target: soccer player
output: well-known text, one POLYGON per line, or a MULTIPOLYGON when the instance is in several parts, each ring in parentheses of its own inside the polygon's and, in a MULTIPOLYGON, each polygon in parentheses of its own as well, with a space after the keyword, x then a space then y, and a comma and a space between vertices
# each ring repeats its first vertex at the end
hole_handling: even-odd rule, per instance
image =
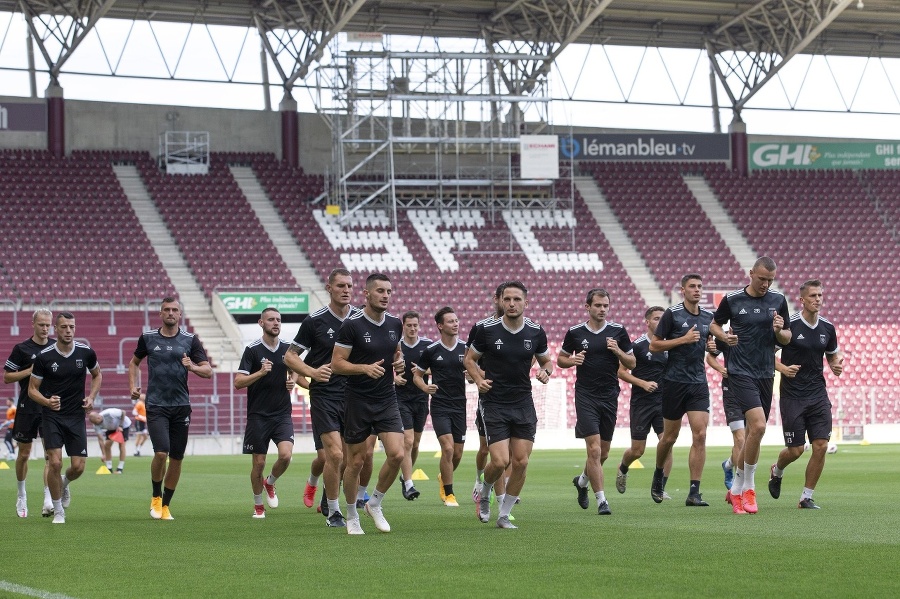
POLYGON ((610 294, 600 287, 588 290, 585 302, 588 320, 570 328, 565 335, 556 364, 562 368, 576 367, 575 402, 577 419, 575 429, 576 437, 585 440, 587 455, 584 471, 572 481, 577 490, 577 502, 582 509, 588 509, 587 487, 589 482, 597 502, 598 515, 610 515, 611 511, 604 490, 603 465, 608 456, 616 421, 620 387, 617 375, 620 366, 630 370, 637 365, 630 338, 624 326, 607 320, 610 307, 610 294))
POLYGON ((140 449, 148 438, 146 422, 147 422, 146 413, 145 395, 141 394, 139 398, 134 400, 132 414, 134 417, 134 424, 136 436, 135 441, 135 457, 140 457, 140 449))
POLYGON ((481 393, 479 404, 491 458, 485 469, 477 512, 478 519, 484 523, 490 520, 490 494, 493 485, 503 474, 508 465, 512 467, 497 519, 497 527, 510 529, 517 528, 510 520, 510 513, 524 485, 528 462, 534 443, 537 421, 532 392, 530 376, 532 361, 536 358, 539 365, 537 380, 543 384, 547 383, 553 370, 550 358, 546 334, 542 327, 524 316, 527 305, 527 290, 521 282, 513 281, 504 285, 500 300, 504 313, 503 317, 484 322, 472 340, 464 360, 466 368, 481 393), (483 357, 484 372, 478 365, 478 360, 483 357))
POLYGON ((730 346, 728 368, 729 387, 745 419, 745 442, 735 470, 731 491, 734 513, 758 513, 755 487, 755 473, 758 463, 761 441, 765 432, 772 401, 776 344, 787 345, 791 339, 791 330, 785 326, 790 317, 786 300, 783 295, 770 289, 776 275, 776 265, 773 259, 760 256, 749 271, 750 283, 742 289, 727 294, 721 301, 716 311, 710 331, 716 338, 730 346), (722 327, 730 321, 730 331, 726 333, 722 327))
POLYGON ((805 483, 798 506, 802 509, 819 509, 813 500, 814 490, 823 470, 828 443, 832 430, 832 407, 827 394, 824 376, 823 357, 827 360, 830 369, 836 377, 843 373, 843 354, 839 350, 834 325, 820 315, 824 290, 820 280, 808 280, 800 286, 801 311, 790 316, 791 341, 782 347, 779 369, 782 374, 780 384, 780 406, 785 445, 772 467, 768 487, 773 498, 779 498, 785 468, 799 458, 804 451, 804 439, 808 436, 813 451, 805 472, 805 483))
MULTIPOLYGON (((329 304, 308 316, 302 323, 285 358, 286 365, 302 376, 309 378, 310 406, 314 439, 317 449, 324 454, 324 491, 322 496, 326 503, 322 510, 328 526, 342 527, 347 524, 339 506, 341 477, 345 456, 345 449, 343 441, 345 404, 344 394, 347 378, 332 371, 332 353, 340 328, 347 318, 359 311, 351 306, 353 283, 351 274, 347 269, 337 268, 330 273, 325 288, 330 298, 329 304), (307 352, 305 359, 301 359, 302 352, 307 352)), ((306 483, 304 494, 304 505, 312 507, 318 481, 314 463, 313 471, 306 483)))
MULTIPOLYGON (((488 445, 481 416, 481 411, 476 408, 475 423, 479 438, 479 448, 475 456, 476 474, 476 479, 472 495, 473 500, 477 505, 480 500, 480 491, 483 481, 483 476, 489 456, 488 445)), ((500 297, 505 283, 501 283, 496 289, 492 298, 494 309, 494 316, 477 322, 471 328, 467 341, 467 348, 475 337, 478 328, 491 319, 502 318, 504 312, 500 304, 500 297)), ((494 483, 493 489, 498 501, 502 502, 502 497, 505 493, 505 484, 508 472, 494 483)), ((510 519, 515 520, 511 515, 510 519)))
MULTIPOLYGON (((4 384, 19 383, 18 407, 12 430, 13 437, 18 446, 18 453, 15 464, 18 492, 17 497, 17 515, 24 518, 28 516, 26 485, 29 459, 31 455, 33 441, 41 434, 42 406, 29 398, 29 384, 33 363, 39 353, 56 340, 49 337, 50 330, 53 325, 51 310, 40 308, 33 313, 32 322, 33 329, 32 336, 14 346, 4 368, 4 384)), ((53 508, 47 478, 49 471, 49 462, 45 459, 43 471, 44 493, 42 516, 47 517, 52 516, 53 508)))
POLYGON ((122 440, 117 442, 119 446, 119 461, 115 474, 122 474, 125 466, 126 448, 125 442, 127 442, 132 422, 121 408, 108 408, 99 412, 93 411, 88 414, 88 420, 95 426, 101 446, 103 460, 106 467, 112 473, 112 464, 111 449, 113 441, 111 436, 118 432, 122 435, 122 440))
POLYGON ((441 336, 439 341, 429 344, 418 361, 413 376, 415 385, 425 393, 431 395, 431 419, 441 450, 439 482, 441 499, 447 507, 459 507, 453 488, 453 475, 462 458, 466 434, 466 417, 465 366, 463 362, 466 351, 465 343, 459 340, 459 320, 452 307, 443 307, 436 312, 434 318, 441 336), (424 378, 425 372, 430 370, 432 378, 430 385, 424 378))
POLYGON ((683 276, 681 282, 682 302, 665 310, 652 336, 649 346, 650 352, 668 352, 668 360, 663 378, 662 395, 663 432, 657 445, 656 464, 651 487, 651 497, 657 504, 664 500, 664 468, 680 432, 682 418, 686 413, 692 434, 692 441, 689 457, 690 487, 685 506, 709 506, 700 493, 700 482, 706 455, 706 430, 709 418, 710 399, 704 364, 706 343, 713 314, 699 306, 702 293, 702 278, 699 274, 691 273, 683 276))
POLYGON ((343 482, 347 506, 346 525, 348 534, 364 534, 357 510, 359 477, 368 449, 368 439, 374 433, 380 437, 386 457, 372 496, 364 505, 365 512, 372 518, 378 531, 390 533, 390 526, 383 514, 382 500, 397 476, 404 454, 403 426, 397 403, 393 375, 404 370, 405 366, 399 344, 402 333, 402 322, 387 311, 393 290, 389 276, 375 272, 367 278, 364 293, 366 301, 364 309, 352 315, 342 324, 335 342, 331 363, 334 372, 346 376, 344 436, 347 452, 343 482))
POLYGON ((87 455, 87 434, 85 422, 85 412, 90 410, 102 384, 102 376, 96 354, 90 347, 75 341, 75 316, 68 312, 61 312, 56 315, 55 326, 56 342, 42 350, 34 360, 28 392, 31 400, 42 406, 42 425, 46 452, 48 456, 49 468, 48 480, 53 506, 53 524, 65 524, 65 510, 69 507, 71 499, 69 484, 83 474, 87 455), (62 471, 62 450, 63 446, 70 457, 70 465, 63 476, 62 471), (92 374, 90 392, 85 396, 86 372, 92 374))
POLYGON ((293 373, 285 364, 285 356, 290 345, 278 338, 281 328, 281 314, 275 307, 268 307, 262 311, 258 323, 263 332, 261 338, 251 343, 245 348, 234 382, 235 389, 247 388, 247 421, 243 445, 243 453, 252 455, 252 466, 250 476, 254 500, 253 518, 266 518, 262 497, 264 490, 267 504, 273 509, 278 507, 279 502, 275 489, 276 480, 285 473, 291 461, 294 439, 290 394, 294 386, 293 373), (263 477, 270 440, 276 444, 278 456, 267 478, 263 477))
POLYGON ((733 441, 731 455, 722 464, 725 485, 727 490, 725 500, 739 513, 743 510, 740 503, 736 508, 732 499, 731 488, 733 483, 734 465, 738 462, 745 438, 745 427, 744 416, 735 399, 728 377, 728 358, 730 351, 730 346, 711 336, 708 342, 706 361, 708 365, 719 373, 722 377, 721 384, 722 388, 723 406, 727 424, 732 433, 733 441), (723 363, 719 362, 717 358, 719 355, 723 356, 723 363))
MULTIPOLYGON (((631 384, 630 419, 631 446, 624 452, 621 462, 617 469, 616 486, 619 493, 625 493, 629 468, 633 462, 643 456, 646 448, 646 441, 651 428, 659 438, 662 434, 664 426, 662 411, 662 380, 668 358, 667 352, 651 352, 649 348, 650 340, 665 309, 658 306, 652 306, 645 313, 646 332, 632 343, 633 354, 637 363, 630 371, 620 364, 617 374, 618 378, 631 384)), ((672 466, 672 454, 670 453, 664 465, 663 484, 664 489, 672 466)), ((672 499, 664 490, 662 499, 672 499)))
POLYGON ((149 435, 154 451, 151 467, 152 493, 150 515, 153 519, 174 520, 170 510, 170 504, 180 478, 184 456, 187 445, 191 411, 188 384, 189 372, 206 379, 212 378, 212 369, 198 337, 179 328, 182 311, 180 302, 171 296, 162 300, 159 315, 162 323, 160 328, 142 333, 132 359, 129 364, 129 381, 132 399, 139 399, 142 389, 137 385, 140 375, 140 364, 144 358, 148 358, 148 381, 146 393, 146 403, 149 435))
MULTIPOLYGON (((397 399, 404 430, 404 457, 401 467, 401 492, 406 500, 413 500, 419 497, 420 493, 414 486, 411 477, 418 455, 420 441, 428 415, 428 394, 414 383, 414 371, 425 349, 432 343, 429 338, 419 337, 420 317, 419 312, 409 311, 402 315, 403 335, 400 345, 405 365, 404 373, 395 375, 394 380, 396 387, 397 399)), ((443 501, 443 487, 440 494, 443 501)))

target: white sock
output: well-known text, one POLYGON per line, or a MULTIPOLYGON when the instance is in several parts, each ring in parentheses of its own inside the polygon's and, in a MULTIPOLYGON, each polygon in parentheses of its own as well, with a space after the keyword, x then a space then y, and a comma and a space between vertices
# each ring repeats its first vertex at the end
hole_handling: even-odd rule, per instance
POLYGON ((806 499, 812 499, 813 494, 814 490, 806 487, 804 487, 802 492, 801 499, 801 500, 806 499))
POLYGON ((503 496, 503 499, 500 508, 499 517, 509 516, 512 508, 515 504, 518 499, 518 496, 514 496, 507 494, 503 496))
POLYGON ((505 494, 498 494, 496 497, 496 501, 498 505, 501 505, 505 499, 507 495, 505 494))
POLYGON ((21 497, 26 497, 26 481, 22 480, 24 481, 17 481, 18 496, 21 497))
POLYGON ((125 462, 121 460, 118 463, 117 469, 119 470, 123 470, 124 468, 125 462))
POLYGON ((340 512, 339 498, 334 500, 328 499, 327 502, 328 506, 329 514, 336 512, 340 512))
POLYGON ((777 464, 775 464, 773 470, 773 472, 774 476, 779 477, 783 477, 784 473, 783 469, 778 468, 777 464))
POLYGON ((64 513, 63 507, 62 506, 61 499, 57 500, 53 500, 52 502, 54 510, 57 513, 64 513))
POLYGON ((349 503, 347 505, 346 517, 348 520, 359 519, 359 517, 356 506, 355 502, 349 503))
POLYGON ((477 470, 476 480, 476 484, 482 482, 483 474, 484 474, 484 470, 477 470))
POLYGON ((367 491, 367 487, 363 486, 358 486, 357 500, 365 500, 365 495, 367 491))
POLYGON ((368 504, 372 507, 380 507, 383 498, 385 493, 381 492, 376 489, 371 495, 370 500, 369 498, 368 504))
POLYGON ((588 486, 589 480, 584 471, 579 475, 577 482, 578 486, 582 488, 586 488, 588 486))
POLYGON ((734 464, 730 456, 725 462, 725 464, 724 465, 726 469, 732 469, 734 464))
POLYGON ((489 499, 490 495, 493 485, 487 482, 488 481, 483 481, 481 486, 480 495, 482 499, 489 499))
POLYGON ((105 464, 108 470, 112 470, 112 461, 110 460, 108 461, 106 461, 105 464))
POLYGON ((744 469, 745 476, 744 485, 744 491, 751 490, 755 490, 755 472, 758 464, 750 464, 745 462, 744 469))
POLYGON ((44 505, 50 505, 52 504, 52 500, 48 486, 44 486, 44 505))
POLYGON ((404 486, 407 491, 413 487, 413 481, 408 479, 407 479, 403 481, 404 486))
POLYGON ((262 505, 263 503, 262 494, 255 494, 253 495, 254 499, 254 504, 257 505, 262 505))
POLYGON ((267 484, 272 485, 274 485, 277 480, 278 477, 273 476, 275 475, 270 474, 267 478, 266 480, 267 484))
POLYGON ((62 488, 64 489, 68 486, 70 482, 66 477, 65 475, 62 475, 62 488))
POLYGON ((308 479, 307 484, 311 486, 316 487, 318 486, 319 476, 315 476, 311 474, 310 475, 308 479))
POLYGON ((744 471, 740 468, 736 468, 734 471, 734 476, 732 485, 731 490, 732 495, 739 495, 743 492, 744 476, 744 471))
POLYGON ((604 502, 605 500, 606 502, 605 496, 605 492, 603 491, 597 491, 595 494, 597 501, 598 506, 604 502))

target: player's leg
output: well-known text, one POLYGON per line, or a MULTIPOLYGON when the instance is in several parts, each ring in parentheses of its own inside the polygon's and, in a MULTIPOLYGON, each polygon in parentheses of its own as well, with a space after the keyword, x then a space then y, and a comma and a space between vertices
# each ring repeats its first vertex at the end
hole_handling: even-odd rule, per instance
POLYGON ((50 491, 51 497, 55 505, 61 498, 62 492, 62 449, 61 448, 49 448, 45 450, 48 457, 47 463, 49 471, 48 474, 48 484, 50 491))
POLYGON ((663 431, 659 438, 656 451, 655 468, 651 485, 651 496, 656 503, 663 502, 664 486, 664 470, 666 463, 671 461, 672 449, 679 435, 681 427, 681 416, 677 420, 664 417, 664 424, 663 431))
MULTIPOLYGON (((452 433, 450 431, 444 432, 437 437, 440 446, 441 456, 439 462, 440 478, 439 482, 440 488, 440 500, 446 503, 448 494, 446 488, 448 485, 452 490, 454 465, 453 464, 455 450, 452 433)), ((454 494, 451 489, 450 495, 454 494)))
POLYGON ((152 490, 150 514, 153 519, 160 519, 162 515, 163 482, 166 475, 166 469, 170 446, 170 422, 167 410, 160 407, 148 407, 147 414, 148 421, 147 423, 149 436, 154 453, 150 465, 152 490))
POLYGON ((510 477, 507 482, 506 493, 500 503, 497 524, 498 528, 517 528, 510 521, 510 514, 513 507, 516 503, 524 486, 528 465, 534 442, 531 438, 526 439, 515 437, 509 438, 509 457, 511 469, 510 477))
MULTIPOLYGON (((334 511, 338 514, 334 518, 342 517, 343 513, 340 507, 340 492, 341 478, 345 460, 345 446, 338 430, 334 430, 320 435, 320 439, 324 448, 325 464, 323 473, 324 485, 324 496, 327 503, 327 513, 323 508, 323 512, 329 519, 334 511)), ((316 488, 313 487, 313 494, 316 488)))
POLYGON ((690 487, 686 505, 693 506, 708 506, 708 503, 702 500, 700 490, 700 483, 706 458, 706 432, 709 420, 709 412, 705 410, 699 411, 693 410, 687 412, 688 419, 692 435, 692 442, 689 457, 690 487))
POLYGON ((487 439, 486 439, 482 420, 481 411, 476 407, 475 425, 479 436, 479 448, 475 456, 476 478, 472 496, 476 505, 480 499, 480 490, 483 480, 483 476, 489 455, 487 439))
POLYGON ((376 444, 378 440, 377 435, 373 433, 366 441, 366 452, 364 462, 359 474, 359 484, 357 494, 357 507, 361 508, 369 499, 369 495, 368 490, 374 470, 374 455, 376 444))
POLYGON ((743 509, 749 513, 756 513, 758 507, 756 503, 755 480, 755 472, 757 468, 760 452, 761 441, 765 433, 766 423, 763 407, 754 407, 745 412, 745 439, 740 458, 743 462, 742 477, 736 471, 735 482, 740 481, 743 509))
POLYGON ((357 493, 359 485, 359 477, 367 454, 368 435, 364 435, 358 440, 347 436, 346 450, 344 460, 344 470, 343 487, 346 503, 346 525, 349 534, 363 534, 360 524, 357 509, 357 493))
POLYGON ((267 457, 265 453, 253 453, 251 456, 251 468, 250 477, 254 503, 253 518, 265 518, 265 507, 263 503, 263 495, 264 491, 263 482, 263 474, 265 467, 267 457))
MULTIPOLYGON (((411 481, 412 472, 413 472, 412 452, 415 435, 415 432, 410 425, 410 428, 404 430, 404 458, 401 467, 401 481, 411 481)), ((405 488, 404 490, 404 498, 406 495, 405 488)))
POLYGON ((385 455, 385 460, 381 467, 376 485, 371 497, 365 505, 365 511, 373 520, 377 529, 382 532, 390 532, 390 526, 382 513, 382 499, 397 477, 402 462, 405 454, 403 426, 398 409, 395 403, 379 411, 375 416, 373 426, 375 432, 379 435, 385 455))

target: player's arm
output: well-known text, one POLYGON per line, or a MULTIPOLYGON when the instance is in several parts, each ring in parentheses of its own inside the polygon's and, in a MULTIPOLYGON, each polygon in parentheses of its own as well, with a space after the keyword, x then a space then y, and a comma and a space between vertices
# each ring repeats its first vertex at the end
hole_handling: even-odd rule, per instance
POLYGON ((561 368, 570 368, 583 364, 585 357, 585 350, 575 352, 570 354, 565 350, 561 350, 557 358, 557 365, 561 368))
POLYGON ((128 365, 128 373, 129 387, 131 391, 131 399, 140 399, 141 393, 141 388, 136 384, 140 378, 140 366, 142 359, 134 355, 128 365))
MULTIPOLYGON (((653 334, 649 346, 649 350, 654 353, 668 351, 682 345, 695 342, 691 340, 690 333, 688 333, 681 337, 670 339, 662 339, 653 334)), ((696 331, 696 327, 692 327, 692 330, 696 331)))
POLYGON ((337 374, 350 376, 355 375, 364 375, 374 379, 377 379, 384 375, 385 369, 383 366, 384 358, 373 364, 355 364, 349 361, 349 357, 352 347, 345 347, 335 344, 332 355, 331 364, 332 371, 337 374))
POLYGON ((242 389, 248 387, 257 381, 265 377, 271 370, 271 362, 264 359, 262 366, 259 370, 251 374, 250 373, 240 372, 235 375, 234 384, 235 389, 242 389))
POLYGON ((474 383, 478 388, 480 393, 485 393, 490 390, 492 381, 485 378, 486 373, 479 368, 477 362, 481 355, 472 345, 467 350, 464 359, 464 367, 474 383))
MULTIPOLYGON (((40 393, 40 387, 42 380, 33 376, 32 376, 29 382, 28 393, 29 398, 40 405, 43 406, 52 408, 52 398, 49 398, 40 393)), ((58 397, 55 403, 59 406, 58 397)))
POLYGON ((826 354, 826 359, 832 372, 835 376, 839 376, 842 374, 843 370, 844 353, 840 351, 835 351, 834 353, 826 354))
POLYGON ((724 377, 727 377, 727 370, 723 364, 711 353, 706 353, 706 364, 711 368, 717 372, 724 377))
POLYGON ((83 401, 83 407, 87 412, 93 408, 94 402, 100 390, 102 382, 102 373, 98 363, 93 370, 90 370, 91 378, 90 392, 83 401))
POLYGON ((4 383, 8 384, 12 383, 16 383, 28 377, 31 375, 33 366, 27 367, 29 368, 11 372, 4 370, 4 383))
POLYGON ((617 357, 620 363, 620 366, 630 369, 636 367, 636 358, 633 352, 626 352, 619 348, 617 344, 611 344, 609 348, 617 357))
POLYGON ((187 370, 203 378, 208 379, 212 378, 212 368, 208 361, 204 360, 196 363, 188 356, 184 354, 182 362, 187 370))
POLYGON ((630 371, 620 364, 618 368, 617 375, 618 378, 634 386, 637 386, 645 390, 646 392, 651 393, 657 390, 658 384, 653 381, 647 381, 634 376, 630 371))
POLYGON ((726 332, 718 322, 714 321, 710 323, 709 331, 718 340, 730 346, 734 346, 738 344, 738 336, 730 332, 726 332))
POLYGON ((438 389, 437 385, 426 383, 424 380, 425 371, 416 366, 412 369, 413 375, 413 384, 425 393, 430 395, 436 393, 438 389))
POLYGON ((535 377, 540 383, 546 384, 549 380, 553 372, 553 367, 549 352, 548 353, 534 356, 540 367, 540 369, 535 377))

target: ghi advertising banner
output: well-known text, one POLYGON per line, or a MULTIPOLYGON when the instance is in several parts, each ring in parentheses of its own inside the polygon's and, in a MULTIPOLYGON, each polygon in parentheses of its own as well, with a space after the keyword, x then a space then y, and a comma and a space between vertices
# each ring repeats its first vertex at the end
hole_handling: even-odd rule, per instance
POLYGON ((283 314, 305 314, 309 312, 309 294, 304 292, 288 293, 245 293, 241 292, 231 293, 220 292, 218 295, 228 312, 233 315, 244 314, 253 314, 258 315, 264 308, 275 307, 283 314))
POLYGON ((900 141, 886 141, 884 142, 833 142, 811 143, 750 143, 749 148, 750 170, 792 169, 900 169, 900 141))
POLYGON ((725 134, 681 133, 656 133, 652 134, 592 134, 561 136, 559 146, 561 159, 568 160, 630 161, 728 161, 731 157, 729 136, 725 134))

